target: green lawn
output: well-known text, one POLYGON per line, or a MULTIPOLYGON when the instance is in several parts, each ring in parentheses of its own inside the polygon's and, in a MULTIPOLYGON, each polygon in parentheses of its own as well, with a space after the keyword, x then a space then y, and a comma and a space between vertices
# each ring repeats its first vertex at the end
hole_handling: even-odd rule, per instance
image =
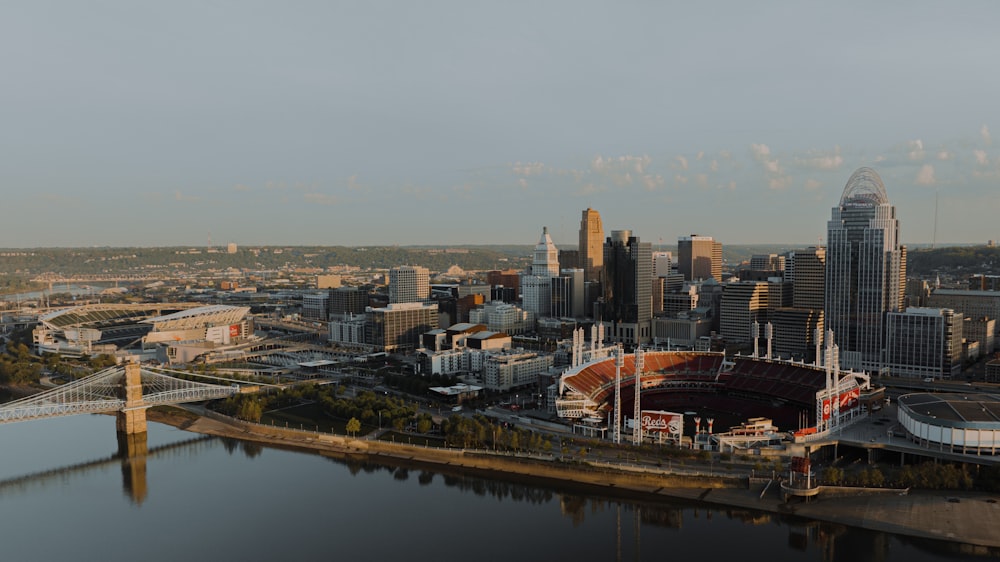
MULTIPOLYGON (((261 424, 300 429, 347 435, 346 426, 348 420, 331 417, 325 414, 321 406, 316 403, 302 405, 279 409, 278 411, 265 412, 262 416, 261 424)), ((379 428, 379 426, 362 423, 361 429, 358 435, 364 435, 379 428)))

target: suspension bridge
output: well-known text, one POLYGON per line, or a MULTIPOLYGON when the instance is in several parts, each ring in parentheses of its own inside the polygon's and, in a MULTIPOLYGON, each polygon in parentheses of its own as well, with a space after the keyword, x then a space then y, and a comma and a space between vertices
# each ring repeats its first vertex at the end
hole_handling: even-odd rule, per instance
POLYGON ((0 424, 79 414, 118 412, 116 427, 119 433, 130 435, 146 433, 146 409, 159 405, 168 405, 225 398, 240 392, 238 387, 203 383, 180 379, 170 375, 164 370, 133 363, 109 368, 84 378, 38 394, 0 405, 0 424))

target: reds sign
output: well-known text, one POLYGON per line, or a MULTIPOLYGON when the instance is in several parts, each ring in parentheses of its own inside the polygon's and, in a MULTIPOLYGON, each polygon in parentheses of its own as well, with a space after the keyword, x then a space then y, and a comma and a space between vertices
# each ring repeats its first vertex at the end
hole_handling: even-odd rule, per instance
POLYGON ((675 413, 663 411, 657 411, 643 410, 641 413, 641 428, 643 432, 665 432, 672 435, 680 435, 682 426, 682 415, 675 413))
POLYGON ((856 388, 851 390, 844 392, 839 395, 840 405, 840 411, 845 411, 859 407, 860 389, 856 388))

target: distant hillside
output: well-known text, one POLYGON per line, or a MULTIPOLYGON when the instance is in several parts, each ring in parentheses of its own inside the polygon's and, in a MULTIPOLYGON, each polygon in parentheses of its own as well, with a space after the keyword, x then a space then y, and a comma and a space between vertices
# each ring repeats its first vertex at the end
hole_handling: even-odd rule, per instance
POLYGON ((937 272, 962 270, 970 273, 1000 275, 1000 247, 985 246, 962 246, 915 250, 911 249, 908 253, 907 272, 909 276, 930 276, 937 272))
POLYGON ((217 270, 233 268, 241 270, 269 270, 293 268, 326 268, 341 265, 380 269, 403 265, 420 265, 435 271, 443 271, 455 265, 467 270, 523 268, 530 254, 531 247, 402 247, 398 246, 346 247, 313 247, 298 246, 240 248, 236 253, 210 252, 202 248, 47 248, 0 250, 0 274, 29 277, 48 272, 63 274, 91 274, 137 272, 150 268, 190 269, 194 271, 217 270))

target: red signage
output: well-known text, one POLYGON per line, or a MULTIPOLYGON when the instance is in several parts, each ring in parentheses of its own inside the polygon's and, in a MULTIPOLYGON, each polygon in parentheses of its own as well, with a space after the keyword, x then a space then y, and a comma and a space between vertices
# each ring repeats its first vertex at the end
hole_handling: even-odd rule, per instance
POLYGON ((670 412, 642 410, 641 415, 641 427, 644 432, 664 432, 675 435, 681 434, 682 420, 682 415, 670 412))
POLYGON ((853 409, 858 407, 860 402, 860 389, 857 388, 841 393, 839 397, 840 403, 840 410, 843 411, 853 409))
POLYGON ((828 399, 824 399, 822 403, 822 419, 826 420, 830 419, 832 410, 831 401, 828 399))
POLYGON ((230 337, 238 337, 240 334, 240 325, 236 324, 229 326, 229 333, 230 337))

